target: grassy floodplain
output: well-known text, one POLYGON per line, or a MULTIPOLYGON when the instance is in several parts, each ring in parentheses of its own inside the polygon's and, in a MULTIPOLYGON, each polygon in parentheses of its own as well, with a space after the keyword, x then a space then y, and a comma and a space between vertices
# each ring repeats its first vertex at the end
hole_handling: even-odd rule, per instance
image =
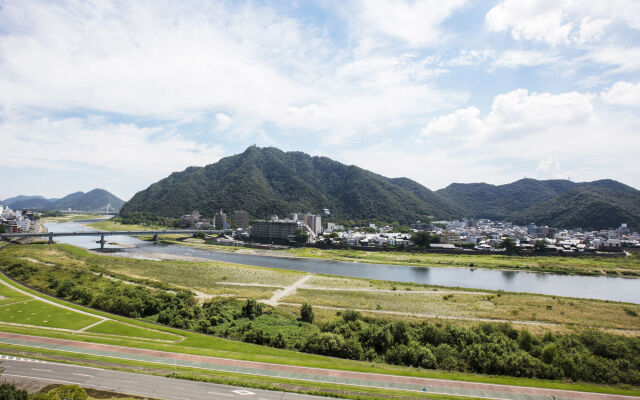
POLYGON ((54 216, 48 217, 43 217, 40 221, 44 223, 53 222, 61 223, 64 222, 69 222, 85 220, 103 218, 105 215, 95 214, 68 214, 62 216, 52 217, 54 216))
MULTIPOLYGON (((346 309, 355 308, 383 313, 385 317, 402 319, 409 313, 430 315, 434 318, 448 318, 452 321, 469 322, 482 319, 508 320, 516 324, 525 322, 534 331, 562 331, 595 328, 610 330, 619 330, 628 335, 640 335, 640 305, 585 299, 566 298, 543 295, 467 289, 455 289, 415 284, 380 281, 319 275, 314 275, 296 292, 280 300, 287 303, 297 303, 308 302, 314 305, 346 309)), ((278 290, 295 282, 306 275, 302 272, 255 267, 216 262, 156 261, 99 255, 68 245, 31 245, 27 246, 14 246, 0 252, 0 263, 17 260, 77 268, 91 268, 98 265, 111 275, 146 284, 165 285, 192 289, 209 296, 268 299, 278 290)))
MULTIPOLYGON (((332 358, 226 340, 149 324, 92 310, 95 315, 113 318, 114 322, 104 322, 79 335, 47 330, 45 326, 35 327, 1 326, 1 330, 107 343, 111 343, 157 349, 251 360, 310 366, 418 376, 444 377, 485 382, 496 382, 539 386, 564 387, 579 390, 580 385, 574 385, 557 382, 505 377, 493 377, 463 373, 420 370, 332 358), (153 336, 176 335, 184 339, 178 342, 174 341, 152 342, 151 337, 135 339, 134 336, 143 336, 146 328, 159 332, 153 336)), ((263 273, 265 277, 261 282, 273 282, 275 276, 280 285, 291 282, 305 274, 299 273, 208 262, 204 263, 138 260, 98 255, 67 245, 28 245, 24 246, 13 246, 0 252, 0 263, 20 261, 24 265, 49 269, 53 272, 72 268, 76 270, 100 267, 112 271, 112 275, 125 276, 123 271, 136 274, 129 277, 131 282, 144 277, 144 281, 151 281, 161 276, 152 274, 155 270, 167 276, 179 276, 188 274, 188 266, 206 267, 215 271, 219 267, 214 278, 221 276, 224 284, 231 286, 235 284, 253 284, 255 288, 272 294, 275 287, 254 282, 263 273), (235 267, 244 272, 236 275, 229 274, 235 267), (185 268, 169 275, 167 271, 181 267, 185 268), (247 274, 248 270, 258 271, 256 276, 247 274)), ((448 304, 458 296, 492 296, 478 291, 454 290, 416 285, 393 289, 385 289, 389 283, 353 279, 354 288, 377 290, 383 290, 411 298, 420 292, 440 292, 436 298, 442 299, 442 304, 448 304)), ((325 288, 341 279, 343 287, 348 285, 343 278, 320 276, 313 276, 307 282, 309 289, 300 288, 300 291, 325 288)), ((629 308, 630 314, 622 308, 631 306, 618 303, 596 302, 611 306, 609 313, 621 308, 628 317, 640 310, 629 308)), ((283 320, 268 316, 257 320, 253 324, 267 324, 283 320)), ((296 313, 300 310, 284 305, 280 311, 296 313)), ((175 287, 176 282, 166 281, 157 287, 175 287)), ((587 385, 601 391, 620 390, 597 386, 587 385)), ((328 318, 329 312, 319 309, 317 314, 323 314, 328 318)), ((335 290, 333 296, 340 297, 343 292, 335 290)), ((275 328, 279 330, 293 328, 287 325, 275 328)), ((202 276, 202 269, 194 274, 202 276)), ((509 293, 501 293, 499 297, 507 296, 509 293)), ((96 276, 96 280, 107 280, 102 278, 96 276)), ((72 305, 79 310, 84 307, 72 305)))

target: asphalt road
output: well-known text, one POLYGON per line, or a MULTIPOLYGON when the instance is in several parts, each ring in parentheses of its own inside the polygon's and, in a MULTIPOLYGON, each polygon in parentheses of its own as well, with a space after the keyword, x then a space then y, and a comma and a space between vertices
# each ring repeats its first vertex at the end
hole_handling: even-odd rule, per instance
POLYGON ((1 376, 8 381, 15 380, 31 380, 43 382, 50 384, 76 384, 83 387, 166 400, 196 400, 229 399, 266 400, 323 399, 323 397, 281 392, 269 391, 169 378, 157 376, 71 365, 55 363, 10 356, 0 356, 1 367, 5 369, 1 376))

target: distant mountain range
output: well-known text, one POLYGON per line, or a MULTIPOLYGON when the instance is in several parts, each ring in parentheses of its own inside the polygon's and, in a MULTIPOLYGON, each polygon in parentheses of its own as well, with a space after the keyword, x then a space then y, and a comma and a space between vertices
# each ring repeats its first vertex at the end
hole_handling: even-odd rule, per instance
POLYGON ((436 193, 464 209, 466 217, 511 221, 520 224, 534 223, 541 225, 570 228, 579 227, 593 229, 602 229, 619 226, 623 223, 636 226, 640 226, 640 191, 613 180, 603 180, 579 183, 566 180, 547 180, 523 179, 512 183, 503 185, 491 185, 484 183, 462 184, 452 184, 436 193))
POLYGON ((77 211, 91 212, 96 211, 104 211, 109 203, 111 209, 118 211, 125 202, 104 189, 95 189, 85 193, 80 191, 68 195, 60 199, 54 198, 45 198, 41 196, 25 196, 21 195, 0 201, 0 204, 15 209, 22 209, 26 208, 30 209, 53 210, 64 210, 71 209, 77 211))
POLYGON ((252 146, 240 154, 224 158, 216 163, 201 167, 191 167, 181 172, 176 172, 136 194, 119 212, 125 216, 143 213, 174 218, 198 209, 203 215, 211 216, 221 208, 230 211, 244 209, 256 218, 263 218, 272 214, 283 216, 291 212, 309 211, 318 212, 326 207, 338 219, 375 219, 405 223, 426 219, 481 218, 572 228, 577 227, 600 229, 618 226, 622 223, 640 226, 640 191, 613 180, 577 183, 566 180, 545 180, 525 179, 504 185, 490 185, 485 183, 453 184, 435 192, 408 178, 388 178, 352 165, 346 165, 325 157, 313 157, 301 152, 284 152, 275 148, 260 148, 252 146))

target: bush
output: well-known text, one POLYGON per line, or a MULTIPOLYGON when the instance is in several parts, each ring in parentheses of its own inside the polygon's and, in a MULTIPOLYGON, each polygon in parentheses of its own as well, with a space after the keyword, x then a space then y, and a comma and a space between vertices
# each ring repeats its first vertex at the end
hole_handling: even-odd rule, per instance
POLYGON ((28 400, 28 395, 26 391, 18 389, 12 384, 5 383, 0 385, 0 400, 28 400))
POLYGON ((258 303, 255 299, 247 299, 246 305, 242 307, 242 316, 250 319, 254 319, 262 314, 262 304, 258 303))
POLYGON ((314 319, 314 313, 311 304, 304 302, 301 307, 301 321, 305 322, 312 323, 314 319))

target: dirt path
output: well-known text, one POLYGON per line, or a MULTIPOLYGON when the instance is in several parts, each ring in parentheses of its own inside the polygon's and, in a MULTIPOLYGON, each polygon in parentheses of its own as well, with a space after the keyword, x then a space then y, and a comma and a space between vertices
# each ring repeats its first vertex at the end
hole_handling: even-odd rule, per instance
POLYGON ((282 298, 295 294, 298 288, 299 288, 309 279, 314 275, 312 274, 306 274, 301 278, 297 281, 290 285, 282 289, 276 290, 273 295, 269 300, 263 300, 262 302, 269 305, 273 306, 277 306, 282 298))

